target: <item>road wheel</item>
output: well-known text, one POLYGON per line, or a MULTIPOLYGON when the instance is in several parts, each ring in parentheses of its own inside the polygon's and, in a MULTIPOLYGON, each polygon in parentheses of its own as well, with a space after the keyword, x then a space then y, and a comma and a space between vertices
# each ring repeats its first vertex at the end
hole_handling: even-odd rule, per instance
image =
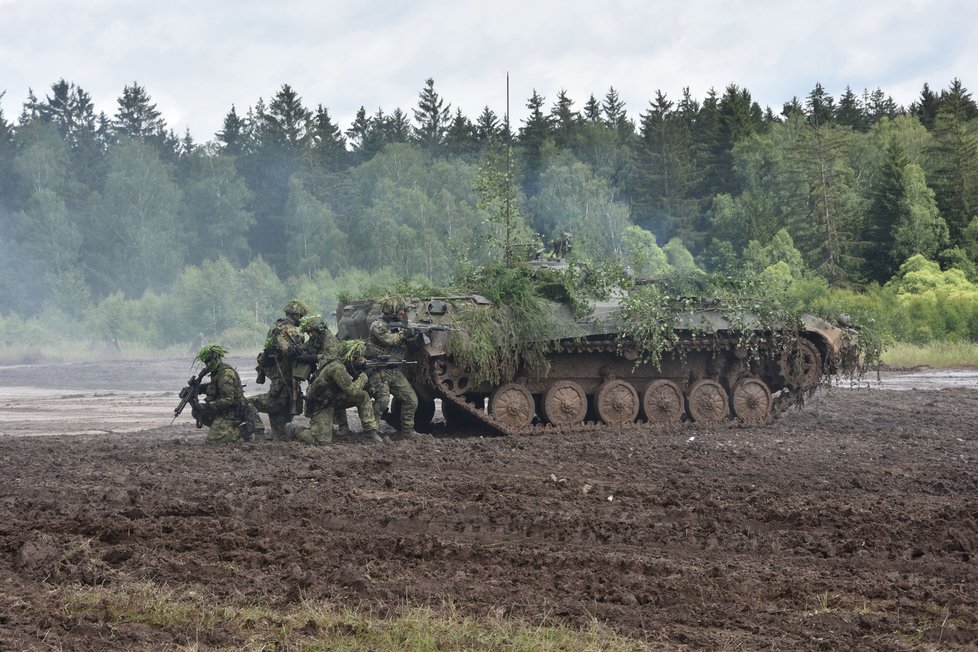
POLYGON ((724 420, 729 415, 728 395, 720 383, 710 379, 701 379, 693 384, 689 390, 687 400, 688 410, 693 421, 704 423, 716 423, 724 420))

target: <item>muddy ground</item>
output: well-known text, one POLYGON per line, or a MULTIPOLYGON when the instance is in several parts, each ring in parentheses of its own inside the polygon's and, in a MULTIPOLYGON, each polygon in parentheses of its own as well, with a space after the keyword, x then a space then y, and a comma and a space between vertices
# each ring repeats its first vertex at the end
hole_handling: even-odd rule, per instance
MULTIPOLYGON (((188 632, 66 610, 66 596, 82 587, 144 582, 182 596, 205 596, 216 604, 281 606, 316 600, 392 614, 415 605, 448 606, 464 614, 587 627, 595 620, 651 649, 976 649, 978 643, 978 385, 973 374, 913 390, 912 374, 890 374, 882 385, 825 390, 772 425, 706 427, 509 438, 450 432, 442 423, 431 437, 376 446, 345 439, 328 448, 266 443, 208 447, 187 414, 169 426, 176 391, 189 375, 185 361, 120 361, 95 364, 0 367, 0 649, 159 649, 193 644, 202 649, 241 646, 237 631, 188 632)), ((247 359, 239 362, 249 395, 258 392, 247 359)))

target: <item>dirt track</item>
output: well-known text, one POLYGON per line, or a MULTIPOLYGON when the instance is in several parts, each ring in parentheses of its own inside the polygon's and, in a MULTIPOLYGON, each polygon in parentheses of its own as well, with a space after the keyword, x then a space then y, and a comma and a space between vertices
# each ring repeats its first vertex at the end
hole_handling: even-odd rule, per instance
MULTIPOLYGON (((974 649, 978 642, 978 386, 938 390, 832 389, 768 427, 689 427, 655 432, 511 438, 460 436, 438 427, 434 437, 373 447, 350 440, 322 450, 285 443, 207 447, 187 416, 167 426, 186 367, 164 361, 111 367, 117 380, 106 383, 90 365, 0 369, 0 649, 156 649, 198 641, 202 647, 239 647, 234 631, 184 632, 73 615, 64 609, 64 594, 77 586, 142 581, 230 606, 328 601, 387 611, 448 602, 463 613, 555 621, 585 628, 592 618, 655 649, 974 649)), ((250 393, 257 392, 246 361, 238 361, 250 393)))

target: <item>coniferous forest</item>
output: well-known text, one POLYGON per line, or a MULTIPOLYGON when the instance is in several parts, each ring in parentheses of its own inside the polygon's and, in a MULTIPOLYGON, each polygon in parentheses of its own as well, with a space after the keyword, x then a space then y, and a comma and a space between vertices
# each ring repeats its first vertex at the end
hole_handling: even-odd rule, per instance
POLYGON ((220 130, 206 141, 170 130, 145 87, 125 86, 112 114, 97 112, 91 96, 75 83, 60 79, 41 94, 29 93, 18 116, 0 116, 0 338, 9 343, 52 338, 118 339, 157 348, 187 342, 200 332, 234 346, 252 344, 294 295, 328 316, 341 296, 407 279, 421 283, 444 283, 465 266, 501 259, 510 228, 529 248, 564 231, 574 234, 573 256, 580 261, 625 263, 641 275, 702 271, 757 281, 766 294, 797 308, 848 311, 892 339, 920 343, 936 340, 978 341, 978 106, 957 78, 938 91, 925 84, 910 106, 899 106, 880 89, 831 96, 819 84, 804 98, 790 98, 780 107, 760 107, 747 89, 732 85, 702 98, 657 93, 643 107, 626 107, 614 88, 587 98, 532 93, 518 125, 487 107, 477 116, 465 116, 427 80, 414 107, 359 111, 351 125, 337 125, 323 104, 310 105, 288 84, 246 108, 230 106, 220 130))

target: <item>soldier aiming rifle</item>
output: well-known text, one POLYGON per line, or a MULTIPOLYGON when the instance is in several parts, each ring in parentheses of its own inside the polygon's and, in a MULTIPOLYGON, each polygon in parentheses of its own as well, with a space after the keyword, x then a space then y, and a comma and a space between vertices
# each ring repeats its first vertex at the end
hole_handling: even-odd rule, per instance
POLYGON ((198 428, 208 426, 207 443, 232 442, 242 439, 249 442, 257 431, 263 435, 264 427, 252 402, 244 396, 243 386, 237 371, 223 360, 228 351, 220 345, 210 344, 203 347, 194 358, 205 367, 188 381, 188 385, 180 391, 181 400, 174 412, 174 420, 189 403, 198 428), (210 382, 203 383, 204 374, 210 374, 210 382), (198 395, 206 395, 205 402, 200 403, 198 395))

